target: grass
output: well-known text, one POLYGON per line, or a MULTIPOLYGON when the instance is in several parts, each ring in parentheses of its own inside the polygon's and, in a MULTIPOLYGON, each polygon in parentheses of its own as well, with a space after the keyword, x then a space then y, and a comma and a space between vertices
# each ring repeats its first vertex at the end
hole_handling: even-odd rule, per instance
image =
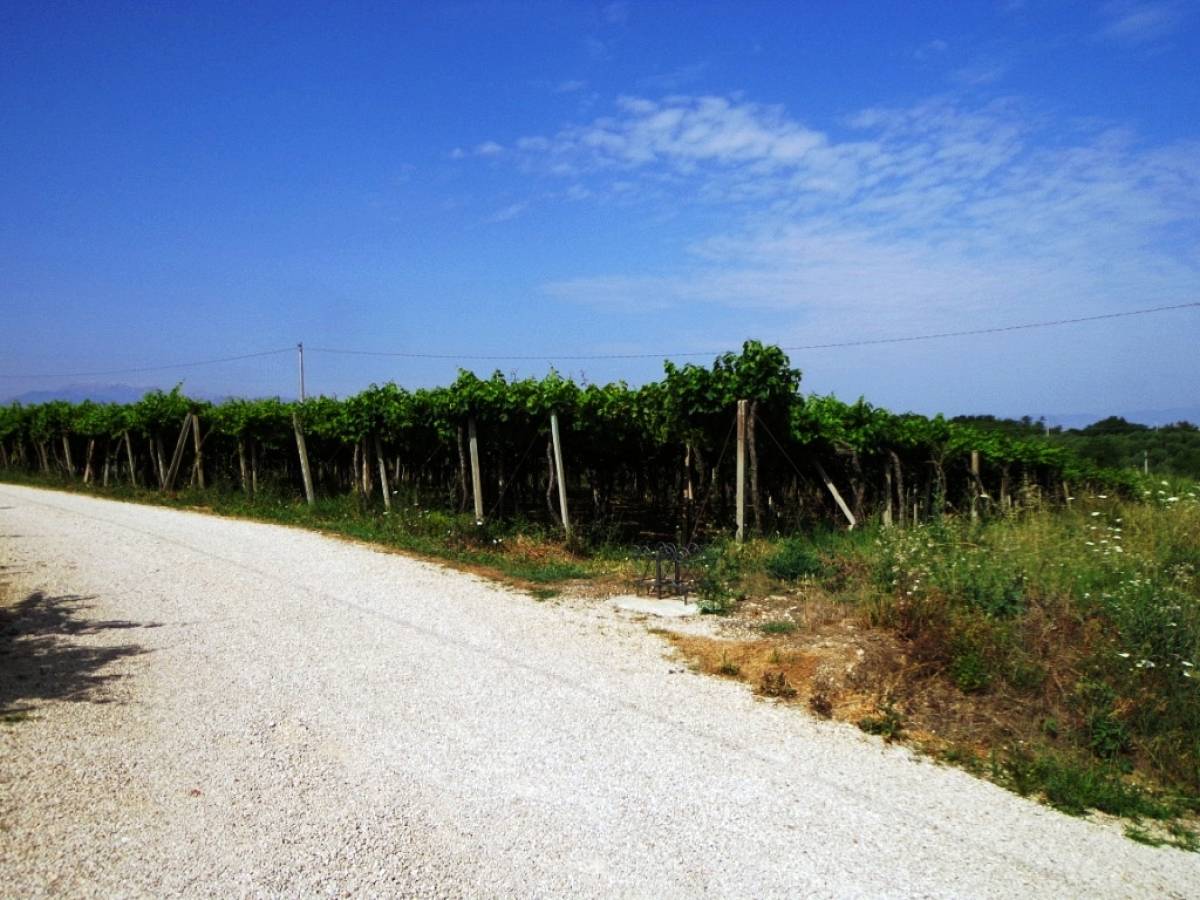
POLYGON ((864 717, 858 721, 858 727, 867 733, 883 737, 885 741, 890 742, 901 738, 904 732, 904 718, 901 712, 895 708, 892 702, 888 701, 882 705, 878 714, 864 717))
POLYGON ((775 635, 782 635, 789 634, 795 631, 797 627, 796 623, 788 620, 770 620, 762 624, 759 628, 764 634, 775 635))
MULTIPOLYGON (((1167 821, 1153 833, 1175 846, 1192 847, 1190 821, 1200 806, 1200 488, 1191 484, 1147 482, 1140 499, 1080 495, 1067 509, 1037 509, 970 522, 951 518, 914 528, 784 538, 719 547, 707 559, 712 596, 724 598, 724 611, 736 614, 738 597, 784 593, 797 609, 805 598, 830 598, 844 606, 847 622, 889 638, 897 651, 888 665, 872 673, 874 690, 894 692, 893 705, 857 714, 847 698, 808 688, 808 706, 822 715, 833 713, 887 739, 910 739, 933 749, 942 758, 991 775, 1004 785, 1075 814, 1094 809, 1125 817, 1167 821), (979 765, 979 747, 998 755, 991 770, 979 765)), ((755 686, 763 676, 757 659, 795 642, 787 619, 775 616, 753 625, 768 642, 761 651, 737 650, 743 678, 755 686)), ((717 650, 693 647, 702 657, 717 650)))

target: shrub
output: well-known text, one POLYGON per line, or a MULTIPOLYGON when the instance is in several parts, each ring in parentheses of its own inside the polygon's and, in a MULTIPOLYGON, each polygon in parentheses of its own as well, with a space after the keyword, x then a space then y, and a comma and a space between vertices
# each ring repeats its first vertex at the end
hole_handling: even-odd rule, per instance
POLYGON ((799 538, 789 538, 780 543, 774 554, 767 560, 765 568, 769 575, 783 581, 795 581, 805 577, 813 577, 821 574, 823 567, 821 558, 814 547, 809 543, 799 538))

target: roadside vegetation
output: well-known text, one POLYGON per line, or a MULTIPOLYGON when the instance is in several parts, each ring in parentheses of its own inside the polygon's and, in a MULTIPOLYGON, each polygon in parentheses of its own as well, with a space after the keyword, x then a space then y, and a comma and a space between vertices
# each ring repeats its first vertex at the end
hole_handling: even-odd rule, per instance
POLYGON ((950 517, 913 528, 873 529, 725 545, 709 553, 701 603, 730 616, 727 640, 674 636, 680 651, 704 671, 745 680, 763 694, 805 704, 819 715, 842 719, 889 740, 901 740, 1073 814, 1096 810, 1131 819, 1130 837, 1197 850, 1194 828, 1200 801, 1200 488, 1193 483, 1146 479, 1137 500, 1098 494, 1074 498, 1068 508, 1033 510, 978 522, 950 517))

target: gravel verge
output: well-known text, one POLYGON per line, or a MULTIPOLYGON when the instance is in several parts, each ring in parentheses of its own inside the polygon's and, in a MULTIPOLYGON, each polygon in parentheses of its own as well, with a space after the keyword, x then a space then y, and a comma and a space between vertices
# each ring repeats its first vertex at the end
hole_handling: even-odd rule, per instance
POLYGON ((0 727, 0 886, 22 896, 862 896, 1200 896, 1200 855, 1139 845, 1088 821, 1074 819, 841 726, 757 700, 742 686, 681 671, 660 638, 601 603, 545 602, 439 566, 293 529, 0 484, 0 579, 21 607, 14 652, 0 657, 0 702, 11 720, 0 727))

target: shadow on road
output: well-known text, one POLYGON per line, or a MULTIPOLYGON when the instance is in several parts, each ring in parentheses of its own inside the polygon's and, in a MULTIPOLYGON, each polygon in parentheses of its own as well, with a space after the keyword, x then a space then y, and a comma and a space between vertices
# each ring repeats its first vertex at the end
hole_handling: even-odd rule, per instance
POLYGON ((49 596, 35 591, 16 603, 0 603, 0 714, 9 715, 31 711, 39 701, 60 700, 106 703, 114 700, 106 686, 120 675, 103 671, 114 661, 146 652, 139 644, 100 645, 73 640, 78 637, 130 629, 158 627, 158 623, 138 623, 121 620, 92 620, 84 615, 92 598, 78 595, 49 596))

